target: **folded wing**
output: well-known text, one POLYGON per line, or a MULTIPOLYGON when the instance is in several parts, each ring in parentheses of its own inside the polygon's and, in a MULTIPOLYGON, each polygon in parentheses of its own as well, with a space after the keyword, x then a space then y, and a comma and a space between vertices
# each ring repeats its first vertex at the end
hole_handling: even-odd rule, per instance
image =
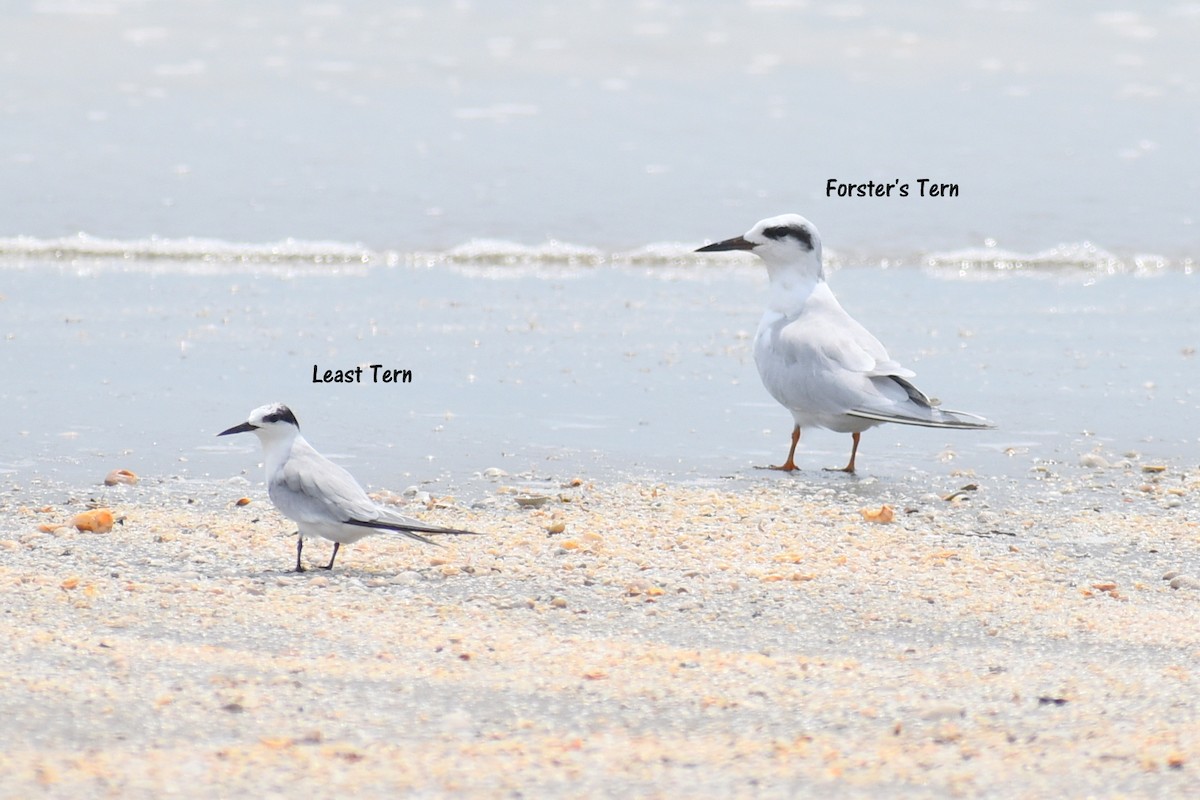
POLYGON ((396 532, 425 543, 434 544, 424 534, 443 535, 475 533, 468 531, 428 525, 381 507, 370 498, 349 472, 325 458, 305 443, 298 441, 278 477, 278 484, 269 487, 272 500, 286 516, 300 523, 327 524, 334 520, 350 525, 396 532))
POLYGON ((909 381, 916 374, 892 359, 880 341, 842 309, 832 294, 816 293, 802 316, 780 325, 774 333, 778 338, 775 344, 790 364, 789 369, 810 373, 810 381, 802 381, 822 388, 806 390, 806 402, 796 405, 869 420, 930 427, 973 429, 996 427, 990 421, 972 414, 944 409, 909 381))

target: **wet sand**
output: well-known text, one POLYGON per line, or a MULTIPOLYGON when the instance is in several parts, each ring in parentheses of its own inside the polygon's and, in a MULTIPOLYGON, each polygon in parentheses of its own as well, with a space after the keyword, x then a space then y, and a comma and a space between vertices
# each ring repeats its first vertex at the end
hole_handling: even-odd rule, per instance
MULTIPOLYGON (((813 471, 787 476, 753 472, 710 486, 500 477, 470 498, 378 495, 434 523, 466 526, 487 534, 431 548, 379 535, 342 549, 335 570, 291 574, 295 541, 256 483, 158 483, 68 491, 45 486, 12 487, 0 506, 0 580, 4 593, 0 747, 0 795, 98 797, 333 795, 584 796, 1185 796, 1200 783, 1200 716, 1192 699, 1200 649, 1200 473, 1128 463, 1097 470, 1088 485, 1050 486, 1018 507, 995 503, 986 481, 964 476, 977 490, 877 491, 894 513, 893 522, 871 521, 852 481, 813 471), (124 519, 107 534, 54 527, 91 501, 124 519), (539 507, 517 505, 526 495, 549 498, 539 507), (1093 511, 1095 492, 1114 502, 1093 511)), ((306 546, 311 567, 328 559, 328 544, 306 546)))

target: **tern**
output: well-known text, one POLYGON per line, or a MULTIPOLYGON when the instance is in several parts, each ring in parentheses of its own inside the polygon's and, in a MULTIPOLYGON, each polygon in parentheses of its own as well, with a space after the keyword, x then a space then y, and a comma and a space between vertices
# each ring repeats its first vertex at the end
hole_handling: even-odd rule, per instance
POLYGON ((916 374, 893 360, 879 341, 844 310, 826 283, 822 262, 821 240, 815 225, 796 213, 762 219, 748 233, 699 248, 696 252, 751 251, 763 260, 769 275, 768 303, 754 339, 754 357, 761 379, 768 392, 792 414, 795 423, 786 462, 766 468, 790 472, 797 468, 793 459, 803 428, 813 426, 853 435, 849 463, 841 471, 852 474, 862 431, 886 422, 937 428, 990 429, 996 425, 977 415, 943 409, 908 380, 916 374))
POLYGON ((436 544, 424 535, 475 535, 475 532, 428 525, 396 513, 375 503, 349 473, 317 452, 300 433, 296 416, 284 404, 269 404, 252 410, 247 421, 221 432, 218 436, 253 432, 263 445, 267 486, 270 499, 279 511, 298 525, 295 572, 304 572, 301 555, 305 538, 320 537, 334 542, 331 559, 324 569, 331 571, 341 544, 350 544, 372 534, 394 532, 427 544, 436 544))

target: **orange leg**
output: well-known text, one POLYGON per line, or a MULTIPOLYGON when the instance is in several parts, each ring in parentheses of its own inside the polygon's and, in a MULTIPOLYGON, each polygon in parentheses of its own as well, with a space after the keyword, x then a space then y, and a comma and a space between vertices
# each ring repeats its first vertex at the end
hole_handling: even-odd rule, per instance
POLYGON ((860 432, 854 432, 852 435, 853 445, 848 465, 842 469, 832 468, 827 468, 826 471, 841 471, 850 474, 855 474, 855 459, 861 436, 860 432))
POLYGON ((775 465, 764 467, 757 467, 760 469, 767 469, 788 472, 794 471, 798 469, 794 462, 794 455, 801 436, 801 430, 800 426, 796 425, 791 435, 791 444, 787 460, 781 465, 775 465))

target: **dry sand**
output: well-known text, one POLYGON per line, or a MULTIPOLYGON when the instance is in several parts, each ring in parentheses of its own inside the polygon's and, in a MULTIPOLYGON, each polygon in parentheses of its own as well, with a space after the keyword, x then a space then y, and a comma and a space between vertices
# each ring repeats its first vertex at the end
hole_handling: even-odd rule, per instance
MULTIPOLYGON (((487 534, 433 548, 379 535, 342 549, 336 570, 289 574, 295 541, 258 486, 162 484, 66 492, 43 486, 12 488, 0 504, 0 581, 4 594, 0 745, 0 795, 7 797, 314 796, 661 797, 1194 796, 1200 787, 1200 716, 1195 697, 1200 664, 1199 472, 1147 474, 1127 464, 1096 479, 1117 509, 1093 510, 1089 492, 1051 490, 1014 508, 989 501, 987 484, 954 500, 877 492, 895 508, 892 523, 865 520, 863 499, 842 476, 750 474, 718 486, 545 482, 546 505, 519 508, 515 477, 481 485, 475 504, 383 496, 432 522, 472 527, 487 534), (85 508, 90 497, 125 519, 110 532, 41 531, 85 508)), ((328 558, 329 544, 315 541, 305 551, 314 566, 328 558)))

